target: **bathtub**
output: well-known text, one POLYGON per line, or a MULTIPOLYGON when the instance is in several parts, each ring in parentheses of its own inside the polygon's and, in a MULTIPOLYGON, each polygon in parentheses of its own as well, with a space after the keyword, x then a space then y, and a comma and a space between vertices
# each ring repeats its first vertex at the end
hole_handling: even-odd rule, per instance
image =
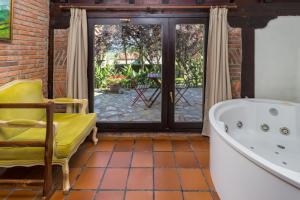
POLYGON ((210 109, 209 116, 211 132, 210 147, 210 167, 212 179, 216 190, 219 195, 221 200, 300 200, 300 104, 270 100, 250 99, 241 99, 222 102, 217 104, 210 109))

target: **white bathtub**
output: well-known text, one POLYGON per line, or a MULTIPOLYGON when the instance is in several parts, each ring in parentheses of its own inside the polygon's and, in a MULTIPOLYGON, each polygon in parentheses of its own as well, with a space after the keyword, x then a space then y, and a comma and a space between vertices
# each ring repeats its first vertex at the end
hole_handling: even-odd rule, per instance
POLYGON ((220 103, 213 106, 209 113, 209 118, 211 126, 210 153, 210 168, 213 181, 221 200, 300 200, 300 104, 287 102, 253 99, 241 99, 239 100, 232 100, 220 103), (285 127, 289 129, 282 129, 280 129, 285 127))

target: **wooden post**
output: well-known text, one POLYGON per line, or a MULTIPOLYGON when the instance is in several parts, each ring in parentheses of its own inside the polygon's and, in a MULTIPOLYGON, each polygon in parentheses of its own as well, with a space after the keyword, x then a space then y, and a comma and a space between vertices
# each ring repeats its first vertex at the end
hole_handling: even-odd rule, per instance
POLYGON ((53 191, 52 184, 52 167, 53 147, 53 141, 54 137, 53 135, 54 131, 53 118, 54 108, 54 104, 53 102, 49 102, 46 108, 47 124, 46 133, 45 148, 44 165, 45 163, 44 172, 44 177, 43 196, 47 198, 46 199, 50 198, 51 195, 53 191))

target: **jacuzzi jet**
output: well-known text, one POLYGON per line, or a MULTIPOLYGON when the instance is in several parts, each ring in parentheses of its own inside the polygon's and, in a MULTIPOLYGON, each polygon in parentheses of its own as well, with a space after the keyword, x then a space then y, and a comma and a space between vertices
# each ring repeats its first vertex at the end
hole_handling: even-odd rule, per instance
POLYGON ((280 128, 280 133, 284 135, 289 135, 290 132, 288 128, 287 127, 284 127, 280 128))
POLYGON ((255 148, 251 146, 250 149, 254 150, 253 149, 255 148))
POLYGON ((287 165, 287 163, 283 161, 282 164, 287 165))
POLYGON ((225 125, 225 132, 228 133, 229 129, 228 125, 225 125))
POLYGON ((237 126, 240 130, 243 126, 243 122, 242 121, 239 121, 237 122, 237 126))
POLYGON ((278 111, 276 108, 270 108, 269 111, 272 116, 277 116, 279 112, 278 111))
POLYGON ((279 155, 279 152, 275 152, 275 154, 279 155))
POLYGON ((261 126, 261 130, 265 132, 268 132, 270 129, 269 125, 265 124, 262 124, 261 126))
POLYGON ((285 146, 281 145, 277 145, 277 147, 281 149, 285 149, 285 146))

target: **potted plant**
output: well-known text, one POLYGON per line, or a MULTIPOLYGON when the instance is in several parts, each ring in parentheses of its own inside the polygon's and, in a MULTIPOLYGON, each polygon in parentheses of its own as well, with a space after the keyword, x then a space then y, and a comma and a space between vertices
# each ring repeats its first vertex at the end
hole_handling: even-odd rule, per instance
POLYGON ((112 76, 108 77, 107 82, 109 87, 109 91, 113 93, 119 93, 119 91, 121 87, 121 83, 125 78, 126 80, 126 76, 120 75, 114 75, 116 76, 112 76))

